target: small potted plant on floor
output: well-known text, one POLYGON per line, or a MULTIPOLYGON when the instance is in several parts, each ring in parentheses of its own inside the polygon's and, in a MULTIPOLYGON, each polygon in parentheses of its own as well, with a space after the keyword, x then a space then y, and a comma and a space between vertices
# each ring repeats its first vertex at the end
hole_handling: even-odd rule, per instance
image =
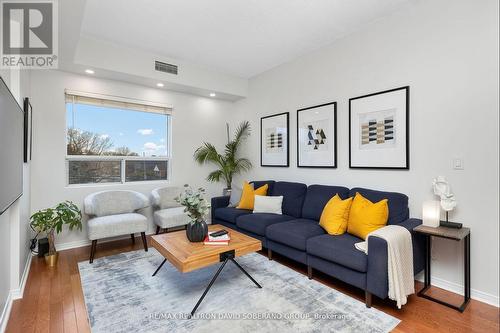
POLYGON ((82 215, 80 210, 72 201, 66 201, 61 203, 60 203, 53 208, 49 208, 38 211, 31 216, 30 221, 31 226, 38 232, 45 232, 47 235, 49 243, 49 251, 45 258, 45 262, 51 267, 57 265, 58 254, 55 247, 54 241, 55 233, 61 233, 64 224, 68 225, 70 230, 76 228, 81 231, 82 229, 82 225, 81 221, 82 215))
POLYGON ((197 190, 193 190, 189 185, 185 185, 184 192, 179 195, 175 200, 185 207, 184 211, 192 219, 186 228, 186 234, 189 241, 194 242, 202 242, 208 234, 208 227, 205 221, 205 219, 210 209, 210 205, 204 197, 205 191, 203 188, 198 188, 197 190))

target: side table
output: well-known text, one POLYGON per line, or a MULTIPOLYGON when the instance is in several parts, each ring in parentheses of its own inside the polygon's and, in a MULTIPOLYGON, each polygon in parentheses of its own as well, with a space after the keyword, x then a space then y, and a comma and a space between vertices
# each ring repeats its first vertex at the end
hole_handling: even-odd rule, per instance
POLYGON ((463 312, 470 300, 470 229, 465 227, 458 229, 442 227, 430 227, 422 225, 419 225, 412 230, 426 236, 426 255, 424 273, 424 287, 416 294, 419 296, 430 300, 449 307, 461 312, 463 312), (425 293, 431 286, 431 236, 449 239, 457 241, 464 240, 464 302, 459 306, 454 305, 432 297, 425 294, 425 293))

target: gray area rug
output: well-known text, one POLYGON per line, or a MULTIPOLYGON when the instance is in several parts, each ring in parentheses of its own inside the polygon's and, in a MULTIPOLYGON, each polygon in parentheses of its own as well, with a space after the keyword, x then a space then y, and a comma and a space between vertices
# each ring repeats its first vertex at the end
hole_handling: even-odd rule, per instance
POLYGON ((255 253, 236 259, 262 286, 262 290, 257 288, 232 262, 228 263, 191 320, 186 317, 192 309, 215 273, 219 264, 189 273, 180 273, 167 261, 155 277, 150 276, 164 258, 153 248, 148 252, 136 251, 96 259, 93 264, 80 262, 79 267, 85 300, 92 329, 94 333, 137 332, 289 332, 295 330, 302 332, 389 332, 401 321, 374 308, 367 309, 364 303, 326 286, 263 256, 255 253))

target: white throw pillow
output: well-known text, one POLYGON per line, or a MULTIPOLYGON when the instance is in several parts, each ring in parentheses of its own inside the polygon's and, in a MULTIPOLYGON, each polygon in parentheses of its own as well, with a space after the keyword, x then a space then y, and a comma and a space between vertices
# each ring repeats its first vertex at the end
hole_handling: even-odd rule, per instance
POLYGON ((282 206, 283 196, 263 196, 255 195, 254 208, 253 213, 267 213, 282 214, 282 206))

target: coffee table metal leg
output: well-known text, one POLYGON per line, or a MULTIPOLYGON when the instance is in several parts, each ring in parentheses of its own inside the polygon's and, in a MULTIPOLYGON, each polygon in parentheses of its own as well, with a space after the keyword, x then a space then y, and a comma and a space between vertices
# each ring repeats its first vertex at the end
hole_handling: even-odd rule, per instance
POLYGON ((231 257, 231 261, 254 283, 258 288, 262 288, 262 286, 254 279, 253 278, 247 271, 232 258, 231 257))
POLYGON ((165 263, 167 260, 168 259, 164 259, 161 264, 160 264, 156 270, 152 275, 153 276, 155 276, 157 273, 165 263))
POLYGON ((209 284, 200 298, 195 306, 191 312, 191 316, 194 315, 195 312, 208 292, 219 275, 226 264, 228 262, 229 258, 226 258, 219 268, 215 275, 213 277, 209 284))

